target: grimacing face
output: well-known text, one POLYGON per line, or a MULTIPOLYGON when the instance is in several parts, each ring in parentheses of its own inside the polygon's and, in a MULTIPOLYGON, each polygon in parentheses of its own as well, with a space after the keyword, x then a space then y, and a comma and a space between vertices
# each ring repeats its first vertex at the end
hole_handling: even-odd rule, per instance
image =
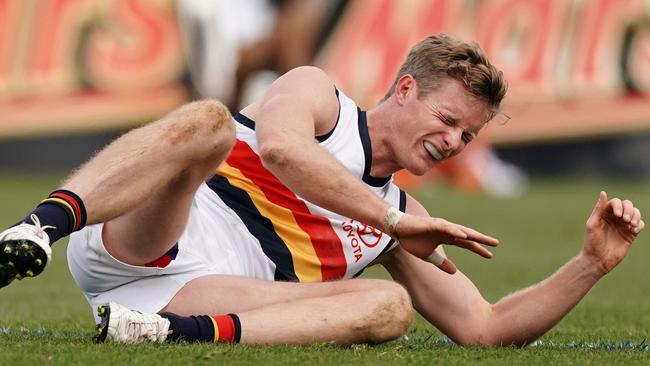
POLYGON ((411 77, 399 81, 396 90, 398 101, 402 108, 400 112, 401 120, 399 124, 399 147, 396 152, 400 165, 414 174, 422 175, 429 171, 433 166, 461 152, 478 134, 481 129, 486 123, 488 112, 487 104, 468 92, 462 82, 451 78, 443 78, 438 87, 421 98, 417 97, 417 82, 411 77))

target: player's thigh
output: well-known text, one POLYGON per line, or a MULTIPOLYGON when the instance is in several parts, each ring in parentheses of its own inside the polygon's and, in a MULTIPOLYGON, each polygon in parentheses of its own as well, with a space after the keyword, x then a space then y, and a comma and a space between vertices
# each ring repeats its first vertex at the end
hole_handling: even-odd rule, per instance
POLYGON ((375 292, 384 294, 390 293, 400 297, 408 297, 404 288, 400 285, 392 281, 375 279, 359 279, 345 280, 317 283, 298 283, 262 280, 236 276, 210 275, 194 279, 186 284, 175 296, 163 310, 183 315, 210 314, 239 313, 271 305, 309 298, 329 297, 339 294, 356 292, 371 293, 375 292))
POLYGON ((159 258, 175 245, 185 229, 194 197, 198 188, 205 178, 205 172, 195 171, 182 173, 157 192, 152 193, 152 195, 130 212, 110 221, 105 223, 102 235, 105 247, 109 253, 119 260, 128 264, 137 265, 142 265, 159 258))

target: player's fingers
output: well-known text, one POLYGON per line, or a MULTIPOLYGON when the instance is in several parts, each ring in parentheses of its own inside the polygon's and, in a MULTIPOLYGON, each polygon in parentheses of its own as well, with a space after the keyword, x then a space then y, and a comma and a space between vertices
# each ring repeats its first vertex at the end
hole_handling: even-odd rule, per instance
POLYGON ((444 261, 445 257, 440 254, 436 251, 434 250, 428 257, 424 258, 427 261, 437 266, 440 266, 444 261))
POLYGON ((634 214, 634 207, 633 203, 629 200, 623 200, 622 203, 622 207, 623 209, 621 218, 622 217, 624 221, 624 222, 631 223, 632 218, 634 214))
POLYGON ((459 247, 469 250, 485 258, 492 258, 493 254, 489 250, 482 246, 478 243, 474 241, 461 239, 456 239, 454 244, 459 247))
POLYGON ((452 223, 443 219, 434 219, 433 225, 431 227, 431 232, 434 233, 444 232, 454 238, 466 239, 468 235, 465 232, 462 228, 462 226, 452 223))
POLYGON ((496 246, 499 244, 499 240, 493 237, 486 235, 475 230, 467 227, 463 227, 463 229, 467 234, 467 239, 471 240, 487 245, 492 246, 496 246))
POLYGON ((630 224, 635 227, 638 226, 639 222, 641 219, 641 213, 639 209, 635 207, 633 211, 633 213, 632 217, 630 221, 630 224))
POLYGON ((619 218, 622 217, 623 211, 623 206, 622 201, 618 198, 614 198, 610 200, 609 199, 608 206, 609 208, 615 217, 619 218))
POLYGON ((441 255, 434 250, 430 256, 425 259, 432 263, 445 272, 450 274, 454 274, 457 270, 457 269, 453 262, 446 258, 441 255))
POLYGON ((453 262, 447 259, 444 259, 443 263, 439 266, 437 267, 439 268, 445 272, 449 274, 455 274, 457 270, 457 268, 453 262))
POLYGON ((607 194, 605 191, 601 191, 599 197, 599 199, 598 203, 603 206, 607 204, 608 198, 607 194))
POLYGON ((607 193, 604 191, 600 191, 599 197, 597 201, 587 222, 587 226, 592 226, 596 224, 599 220, 601 218, 606 214, 607 202, 607 193))
POLYGON ((632 229, 632 230, 635 235, 637 235, 644 229, 645 225, 645 224, 643 220, 640 220, 638 225, 632 229))

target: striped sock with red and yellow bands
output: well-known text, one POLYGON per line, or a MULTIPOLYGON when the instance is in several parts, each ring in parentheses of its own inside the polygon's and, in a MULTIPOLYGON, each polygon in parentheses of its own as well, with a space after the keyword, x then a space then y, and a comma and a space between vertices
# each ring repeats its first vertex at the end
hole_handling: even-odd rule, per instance
POLYGON ((83 228, 86 223, 86 212, 85 207, 81 198, 71 191, 63 190, 56 190, 40 203, 22 222, 34 224, 30 217, 33 214, 37 216, 42 227, 48 225, 54 227, 53 229, 47 229, 46 232, 50 240, 50 246, 59 239, 83 228))
POLYGON ((166 340, 170 342, 184 341, 189 342, 228 343, 239 343, 241 336, 241 326, 239 318, 236 314, 231 314, 220 316, 198 315, 200 316, 181 316, 168 312, 158 314, 170 321, 170 327, 171 333, 166 340))
POLYGON ((239 343, 241 335, 241 327, 238 316, 234 314, 229 314, 224 316, 210 316, 215 330, 215 334, 213 339, 216 344, 216 342, 227 343, 239 343))

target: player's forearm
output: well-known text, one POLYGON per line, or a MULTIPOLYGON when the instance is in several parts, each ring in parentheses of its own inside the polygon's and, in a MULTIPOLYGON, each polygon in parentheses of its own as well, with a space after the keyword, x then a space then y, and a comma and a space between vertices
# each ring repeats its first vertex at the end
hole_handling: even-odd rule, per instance
POLYGON ((582 256, 575 257, 550 277, 538 284, 508 296, 493 305, 488 303, 469 279, 459 272, 452 276, 442 273, 431 265, 420 260, 398 248, 384 257, 383 264, 394 279, 406 287, 418 312, 430 322, 458 344, 465 345, 483 345, 490 346, 525 345, 537 339, 563 318, 602 276, 602 272, 582 256))
POLYGON ((375 227, 383 228, 383 217, 389 206, 367 187, 324 149, 311 141, 304 140, 297 136, 290 137, 282 137, 288 142, 275 141, 271 147, 263 148, 261 154, 264 165, 268 169, 293 191, 302 197, 319 206, 342 215, 350 217, 375 227))
POLYGON ((505 297, 493 305, 490 320, 486 326, 490 331, 490 343, 507 345, 511 344, 524 345, 534 341, 548 331, 566 315, 588 292, 603 275, 601 271, 582 255, 578 255, 558 270, 555 274, 538 284, 505 297))

